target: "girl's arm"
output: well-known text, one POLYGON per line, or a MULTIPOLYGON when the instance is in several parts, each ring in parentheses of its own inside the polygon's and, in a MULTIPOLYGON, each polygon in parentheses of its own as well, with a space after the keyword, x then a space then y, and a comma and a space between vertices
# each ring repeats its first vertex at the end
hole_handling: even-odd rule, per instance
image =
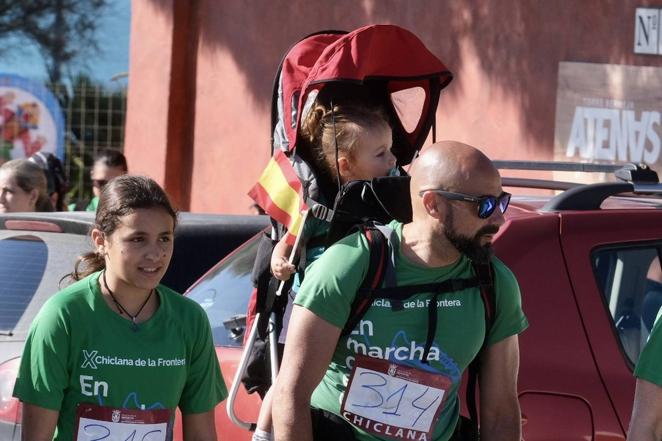
POLYGON ((275 245, 271 258, 271 273, 279 280, 285 281, 289 279, 290 277, 296 270, 295 266, 289 262, 289 256, 292 251, 292 246, 286 243, 285 236, 275 245))
POLYGON ((59 416, 59 411, 49 409, 31 404, 23 402, 22 417, 22 439, 33 441, 52 441, 59 416))

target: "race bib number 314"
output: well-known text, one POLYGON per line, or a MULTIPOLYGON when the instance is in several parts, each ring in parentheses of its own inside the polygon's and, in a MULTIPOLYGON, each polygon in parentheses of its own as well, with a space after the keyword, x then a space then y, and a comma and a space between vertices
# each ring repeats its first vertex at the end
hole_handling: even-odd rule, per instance
POLYGON ((165 441, 168 434, 168 427, 171 417, 171 411, 166 409, 147 410, 133 409, 119 409, 99 406, 92 404, 80 403, 77 409, 75 441, 100 441, 104 440, 139 441, 165 441))
POLYGON ((452 383, 447 376, 425 372, 415 368, 403 366, 384 360, 361 356, 357 356, 340 412, 348 421, 367 432, 383 437, 406 440, 423 440, 430 439, 436 423, 439 418, 443 402, 452 383))

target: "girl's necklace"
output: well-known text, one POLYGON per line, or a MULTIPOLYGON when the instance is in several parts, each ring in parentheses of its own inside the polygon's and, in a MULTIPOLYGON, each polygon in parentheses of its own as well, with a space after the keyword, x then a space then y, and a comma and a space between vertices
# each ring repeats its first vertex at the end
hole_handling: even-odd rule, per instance
POLYGON ((139 330, 138 324, 136 320, 150 299, 155 289, 150 290, 150 292, 143 304, 139 308, 135 315, 130 314, 119 302, 114 295, 114 294, 107 284, 105 270, 102 274, 102 278, 104 285, 105 289, 107 290, 118 309, 119 314, 122 315, 124 312, 132 321, 132 325, 131 327, 134 332, 139 330))

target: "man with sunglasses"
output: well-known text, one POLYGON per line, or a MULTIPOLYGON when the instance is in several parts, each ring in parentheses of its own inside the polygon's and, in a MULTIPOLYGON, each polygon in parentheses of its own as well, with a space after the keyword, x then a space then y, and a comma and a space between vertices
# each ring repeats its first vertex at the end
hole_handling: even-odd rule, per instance
POLYGON ((125 157, 120 151, 111 149, 105 149, 98 152, 95 156, 93 166, 90 173, 92 185, 93 198, 86 204, 70 204, 70 211, 77 211, 81 210, 95 212, 99 201, 99 196, 105 185, 112 179, 122 175, 127 174, 128 170, 127 162, 125 157))
POLYGON ((452 439, 459 414, 460 403, 458 395, 462 374, 486 342, 479 366, 481 441, 520 440, 520 413, 517 395, 517 375, 519 363, 518 334, 529 325, 522 311, 518 284, 512 272, 492 254, 491 243, 503 223, 510 195, 503 192, 498 171, 483 153, 469 145, 447 141, 426 148, 410 168, 413 221, 404 225, 394 221, 388 225, 394 232, 390 241, 397 286, 432 284, 475 276, 471 260, 491 263, 496 295, 496 312, 491 327, 486 332, 485 311, 479 287, 470 287, 435 297, 430 293, 415 294, 395 306, 386 299, 375 299, 351 334, 340 336, 369 265, 370 249, 364 235, 350 235, 332 246, 309 269, 297 297, 290 323, 283 361, 275 388, 274 431, 277 440, 335 439, 329 428, 312 430, 314 417, 319 424, 320 411, 310 412, 310 407, 321 409, 324 420, 348 421, 356 439, 367 440, 398 439, 420 439, 442 441, 452 439), (429 327, 431 313, 436 313, 436 327, 429 327), (432 346, 425 345, 431 331, 432 346))

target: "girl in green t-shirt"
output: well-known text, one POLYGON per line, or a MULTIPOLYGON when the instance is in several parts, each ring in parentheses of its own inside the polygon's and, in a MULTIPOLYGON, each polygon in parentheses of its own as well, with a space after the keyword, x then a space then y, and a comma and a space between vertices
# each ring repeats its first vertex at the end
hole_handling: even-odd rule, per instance
POLYGON ((185 439, 215 440, 214 407, 228 395, 216 356, 208 320, 201 306, 160 284, 172 257, 174 233, 177 217, 163 189, 150 178, 136 176, 121 176, 110 181, 102 191, 91 236, 95 250, 79 258, 71 275, 76 282, 56 294, 46 302, 32 324, 23 354, 14 393, 23 403, 22 431, 24 439, 34 440, 109 439, 146 439, 164 441, 171 440, 176 407, 181 410, 185 439))

